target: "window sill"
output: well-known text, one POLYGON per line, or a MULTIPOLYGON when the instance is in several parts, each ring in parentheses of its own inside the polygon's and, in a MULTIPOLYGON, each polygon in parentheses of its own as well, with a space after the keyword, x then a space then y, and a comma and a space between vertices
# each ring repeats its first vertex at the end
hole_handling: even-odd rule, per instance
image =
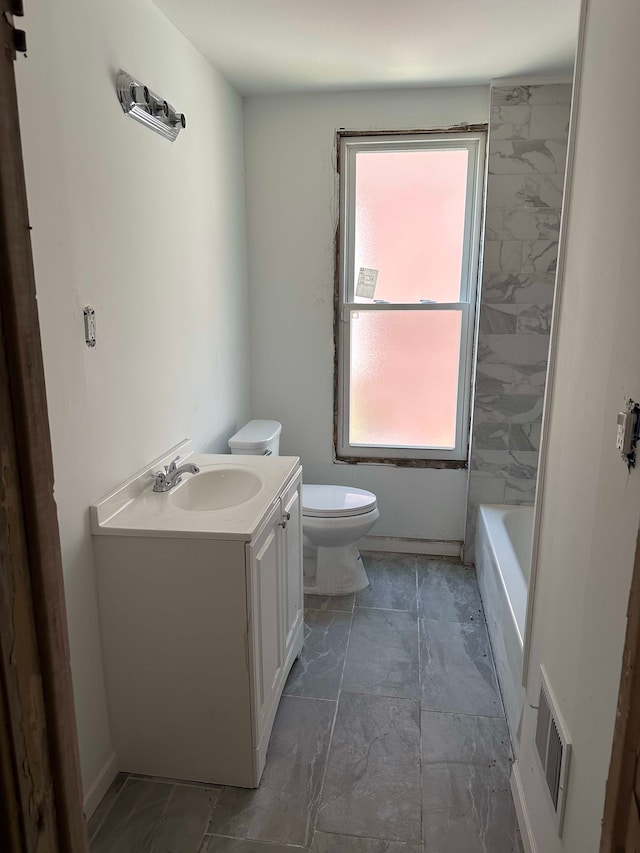
POLYGON ((344 456, 335 454, 333 462, 337 464, 358 465, 356 464, 381 465, 409 468, 454 469, 468 469, 468 464, 467 460, 436 459, 398 458, 344 456))

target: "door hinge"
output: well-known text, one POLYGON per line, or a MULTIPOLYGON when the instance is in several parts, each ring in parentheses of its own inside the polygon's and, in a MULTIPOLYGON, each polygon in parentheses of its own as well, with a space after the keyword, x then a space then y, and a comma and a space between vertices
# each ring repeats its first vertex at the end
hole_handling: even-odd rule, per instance
POLYGON ((16 53, 26 54, 27 50, 26 32, 23 30, 14 28, 13 33, 13 39, 14 49, 16 53))
POLYGON ((10 7, 9 11, 5 12, 5 17, 12 31, 12 39, 14 52, 26 54, 27 46, 26 31, 15 27, 13 21, 13 17, 21 17, 25 14, 22 0, 10 0, 10 7))

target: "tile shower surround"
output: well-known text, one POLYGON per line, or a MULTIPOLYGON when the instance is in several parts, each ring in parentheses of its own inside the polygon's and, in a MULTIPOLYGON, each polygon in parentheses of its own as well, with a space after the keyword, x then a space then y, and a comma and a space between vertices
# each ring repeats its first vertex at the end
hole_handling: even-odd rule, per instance
POLYGON ((465 544, 465 559, 473 561, 477 503, 530 504, 534 501, 555 277, 572 86, 568 84, 492 87, 488 153, 487 198, 474 414, 472 428, 469 498, 465 544))
POLYGON ((508 735, 474 571, 454 562, 415 556, 366 553, 364 558, 371 586, 360 594, 335 598, 307 595, 304 652, 291 671, 276 719, 263 779, 258 790, 175 783, 120 774, 90 822, 92 853, 280 853, 300 851, 311 853, 522 853, 509 786, 508 735))

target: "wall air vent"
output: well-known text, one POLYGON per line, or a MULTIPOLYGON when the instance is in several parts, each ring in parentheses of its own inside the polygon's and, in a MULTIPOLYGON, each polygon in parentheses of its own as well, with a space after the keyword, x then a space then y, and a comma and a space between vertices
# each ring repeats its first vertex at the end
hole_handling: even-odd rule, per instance
POLYGON ((559 713, 556 701, 550 688, 545 670, 541 666, 541 680, 535 741, 542 772, 555 816, 557 832, 561 836, 564 813, 571 748, 571 743, 559 713))

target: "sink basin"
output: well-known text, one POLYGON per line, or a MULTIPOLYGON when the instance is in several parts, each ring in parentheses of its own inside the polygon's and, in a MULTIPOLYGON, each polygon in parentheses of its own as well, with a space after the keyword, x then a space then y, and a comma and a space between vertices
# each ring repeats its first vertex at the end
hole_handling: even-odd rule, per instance
POLYGON ((226 467, 202 472, 193 476, 187 475, 179 486, 168 495, 174 505, 182 509, 194 511, 210 511, 223 509, 239 505, 256 496, 262 488, 262 480, 256 473, 234 467, 226 467))

